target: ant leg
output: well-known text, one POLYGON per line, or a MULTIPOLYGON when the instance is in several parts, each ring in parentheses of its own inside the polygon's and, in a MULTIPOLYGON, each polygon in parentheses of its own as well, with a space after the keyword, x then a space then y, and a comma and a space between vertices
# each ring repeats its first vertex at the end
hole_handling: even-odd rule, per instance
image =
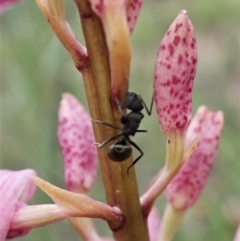
POLYGON ((128 138, 126 140, 134 147, 140 152, 140 156, 136 158, 133 162, 127 169, 127 175, 129 175, 129 169, 133 166, 140 160, 144 153, 143 152, 137 144, 132 141, 128 138))
POLYGON ((99 124, 102 124, 110 127, 116 129, 120 129, 122 128, 118 127, 106 122, 98 120, 94 120, 91 118, 89 119, 93 120, 91 121, 99 124))
POLYGON ((150 109, 147 108, 149 107, 147 107, 145 102, 142 100, 142 102, 145 108, 148 115, 150 116, 152 111, 154 97, 154 93, 153 93, 151 102, 150 109))
POLYGON ((144 133, 148 131, 146 130, 136 130, 136 132, 144 132, 144 133))
POLYGON ((115 136, 109 138, 103 142, 101 143, 96 143, 100 149, 102 147, 111 141, 117 138, 118 138, 118 137, 123 135, 124 134, 120 133, 115 136))

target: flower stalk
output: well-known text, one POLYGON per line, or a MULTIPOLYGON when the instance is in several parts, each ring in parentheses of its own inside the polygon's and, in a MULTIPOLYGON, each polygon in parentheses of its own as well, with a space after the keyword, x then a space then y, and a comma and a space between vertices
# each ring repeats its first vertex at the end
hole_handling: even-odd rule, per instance
POLYGON ((164 216, 165 218, 163 223, 162 221, 162 224, 160 234, 158 240, 159 241, 171 241, 174 236, 175 232, 172 230, 174 229, 180 225, 182 218, 185 213, 184 210, 174 210, 171 205, 167 205, 164 212, 164 216), (162 231, 163 230, 165 231, 162 231))
POLYGON ((61 189, 37 177, 31 177, 37 186, 43 190, 46 194, 50 196, 53 200, 61 209, 65 213, 70 217, 85 217, 100 218, 109 222, 112 229, 114 230, 119 228, 122 224, 124 219, 122 213, 116 208, 111 207, 103 203, 96 201, 85 195, 71 192, 61 189))
POLYGON ((52 204, 47 204, 43 205, 38 205, 26 206, 15 212, 14 218, 12 219, 11 226, 11 230, 18 230, 24 228, 33 228, 47 225, 64 219, 68 216, 56 205, 52 204), (47 217, 46 213, 48 213, 47 217))
MULTIPOLYGON (((92 99, 98 99, 93 112, 90 107, 91 118, 99 120, 103 120, 114 125, 119 125, 120 114, 116 106, 115 98, 113 107, 110 102, 111 96, 111 88, 109 59, 108 58, 109 54, 102 25, 98 17, 94 14, 88 1, 81 1, 75 0, 76 4, 79 10, 83 30, 85 38, 92 70, 93 82, 95 93, 90 94, 93 90, 88 88, 86 90, 89 104, 94 100, 92 99)), ((127 168, 133 160, 132 157, 121 163, 115 163, 111 161, 107 155, 108 149, 108 145, 107 145, 98 150, 99 156, 99 160, 105 188, 107 199, 107 203, 112 206, 117 205, 122 211, 127 221, 133 225, 125 225, 114 233, 115 239, 123 241, 128 240, 148 240, 147 231, 143 224, 140 206, 138 190, 134 171, 132 171, 128 177, 126 172, 127 168)), ((116 130, 100 125, 94 125, 94 130, 98 129, 99 131, 95 132, 96 141, 100 143, 106 139, 117 134, 116 130)), ((126 90, 127 82, 123 79, 121 86, 120 93, 126 90)), ((118 95, 122 96, 123 94, 118 95)))
POLYGON ((53 0, 49 1, 43 0, 36 0, 37 3, 39 7, 57 36, 63 45, 67 50, 72 58, 77 69, 81 72, 87 68, 88 68, 88 60, 87 55, 86 48, 79 43, 76 38, 72 30, 69 25, 65 19, 64 4, 63 0, 53 0))

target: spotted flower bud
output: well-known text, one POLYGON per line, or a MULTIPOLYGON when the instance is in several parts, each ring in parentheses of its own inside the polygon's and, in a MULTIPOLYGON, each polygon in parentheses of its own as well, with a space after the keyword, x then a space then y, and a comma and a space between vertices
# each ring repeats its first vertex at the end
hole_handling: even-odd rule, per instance
POLYGON ((159 240, 171 240, 175 233, 186 210, 195 203, 204 187, 213 165, 215 159, 223 125, 223 115, 221 111, 215 112, 210 112, 205 106, 201 106, 198 110, 191 123, 187 131, 187 142, 189 143, 198 136, 199 142, 197 147, 191 156, 174 178, 168 186, 166 192, 168 203, 167 207, 166 207, 162 222, 162 228, 160 234, 159 240))
POLYGON ((163 132, 166 133, 177 130, 184 132, 188 126, 191 119, 192 109, 192 91, 193 83, 196 71, 197 55, 196 38, 195 38, 193 26, 189 19, 185 10, 182 10, 169 28, 162 41, 159 48, 155 65, 154 86, 155 96, 155 100, 160 126, 163 132))
POLYGON ((134 29, 138 16, 142 6, 143 0, 133 0, 127 10, 127 18, 128 26, 130 34, 131 35, 134 29))
POLYGON ((210 112, 204 105, 198 109, 196 114, 193 119, 187 131, 187 142, 189 142, 197 136, 199 137, 199 142, 198 146, 195 151, 179 172, 168 186, 167 189, 167 196, 168 200, 175 209, 181 210, 186 209, 193 205, 198 198, 204 186, 213 166, 215 159, 223 125, 223 115, 221 111, 215 112, 210 112))
POLYGON ((88 115, 80 104, 75 97, 70 94, 64 94, 60 105, 59 112, 59 116, 58 137, 64 161, 65 167, 65 181, 70 191, 88 191, 92 186, 95 180, 96 176, 96 162, 97 156, 96 147, 92 144, 95 142, 93 132, 92 125, 88 115))

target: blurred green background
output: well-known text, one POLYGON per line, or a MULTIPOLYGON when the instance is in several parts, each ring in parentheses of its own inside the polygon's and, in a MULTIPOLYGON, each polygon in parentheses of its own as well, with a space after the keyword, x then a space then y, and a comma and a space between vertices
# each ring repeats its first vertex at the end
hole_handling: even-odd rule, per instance
MULTIPOLYGON (((181 9, 186 9, 195 29, 197 39, 199 60, 193 95, 193 107, 194 111, 201 105, 207 105, 212 111, 223 110, 225 117, 225 125, 217 159, 207 185, 197 203, 186 215, 174 240, 179 241, 199 241, 214 240, 227 241, 232 240, 240 217, 240 194, 239 190, 240 182, 240 110, 239 54, 240 6, 237 0, 192 1, 188 0, 174 1, 155 1, 151 0, 145 2, 131 40, 133 48, 133 54, 131 72, 130 90, 141 94, 145 102, 150 104, 152 91, 154 63, 159 44, 166 31, 181 9)), ((81 76, 74 66, 68 54, 56 37, 34 1, 26 0, 1 16, 1 122, 1 168, 17 170, 28 168, 34 168, 40 177, 58 186, 65 188, 63 173, 63 164, 56 136, 58 106, 63 92, 69 92, 75 95, 87 108, 85 95, 81 76)), ((160 131, 154 108, 154 115, 144 118, 141 128, 148 129, 148 134, 136 135, 134 139, 144 151, 144 156, 138 163, 136 167, 140 192, 142 193, 151 179, 163 165, 165 152, 165 138, 160 131)), ((79 236, 66 220, 58 223, 32 230, 27 236, 19 239, 28 241, 53 240, 79 240, 79 236)), ((66 1, 66 8, 67 18, 80 41, 84 44, 78 14, 72 1, 66 1)), ((91 196, 101 201, 105 201, 105 195, 100 174, 94 188, 91 192, 91 196)), ((52 203, 52 201, 39 189, 30 204, 52 203)), ((101 221, 95 221, 100 234, 111 235, 107 225, 101 221)), ((166 202, 164 195, 156 202, 161 216, 166 202)))

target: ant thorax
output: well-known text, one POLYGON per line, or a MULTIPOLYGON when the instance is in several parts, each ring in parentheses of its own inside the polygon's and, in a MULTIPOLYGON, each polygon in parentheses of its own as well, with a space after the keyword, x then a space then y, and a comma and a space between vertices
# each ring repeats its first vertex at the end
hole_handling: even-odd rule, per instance
POLYGON ((140 112, 136 112, 132 111, 126 115, 122 116, 121 119, 121 123, 123 124, 122 129, 123 136, 124 135, 130 135, 134 136, 139 127, 140 124, 142 119, 145 116, 140 112))

